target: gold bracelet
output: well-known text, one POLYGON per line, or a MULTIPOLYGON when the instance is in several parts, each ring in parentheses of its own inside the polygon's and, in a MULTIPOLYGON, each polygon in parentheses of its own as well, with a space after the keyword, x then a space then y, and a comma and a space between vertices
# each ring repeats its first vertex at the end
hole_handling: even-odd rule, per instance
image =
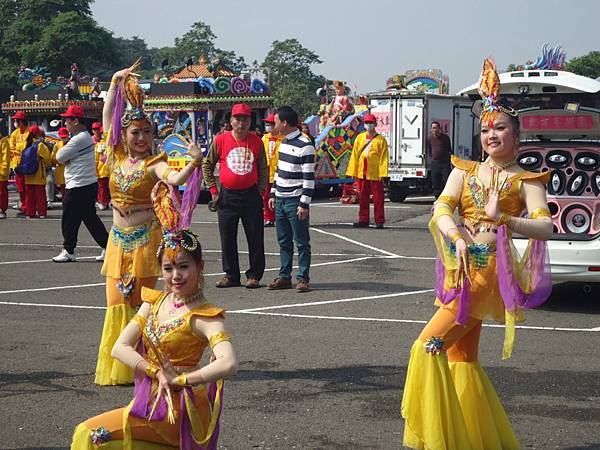
POLYGON ((175 382, 178 386, 184 387, 188 385, 187 378, 185 373, 182 373, 176 377, 175 382))
POLYGON ((542 217, 547 217, 551 218, 552 216, 550 212, 547 208, 538 208, 529 213, 529 218, 532 219, 537 219, 542 217))
POLYGON ((149 363, 149 364, 145 371, 146 375, 152 379, 156 379, 156 376, 158 372, 160 369, 158 366, 153 363, 149 363))
POLYGON ((512 216, 509 215, 504 213, 501 213, 500 217, 496 222, 498 226, 503 225, 504 225, 508 226, 512 217, 512 216))
POLYGON ((458 229, 456 228, 452 228, 446 232, 446 236, 454 243, 455 243, 460 239, 464 239, 462 235, 458 229))
POLYGON ((201 164, 197 159, 193 159, 192 161, 191 159, 190 165, 195 168, 198 168, 201 164))

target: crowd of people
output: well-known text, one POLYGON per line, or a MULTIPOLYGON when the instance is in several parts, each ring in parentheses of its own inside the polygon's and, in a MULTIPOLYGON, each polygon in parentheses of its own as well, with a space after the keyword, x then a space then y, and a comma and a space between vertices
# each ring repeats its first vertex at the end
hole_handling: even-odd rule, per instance
MULTIPOLYGON (((279 276, 265 286, 270 290, 291 289, 294 244, 298 253, 295 291, 309 292, 311 256, 309 215, 315 180, 315 147, 311 135, 302 131, 297 112, 285 105, 266 118, 263 138, 250 131, 252 111, 248 104, 233 105, 229 127, 215 137, 205 157, 193 141, 185 142, 190 161, 180 172, 169 167, 165 153, 153 154, 153 120, 143 110, 143 93, 136 81, 135 66, 115 73, 105 99, 102 124, 93 124, 93 138, 83 123, 83 109, 73 105, 62 115, 66 126, 58 131, 62 141, 50 150, 41 139, 43 132, 20 113, 13 116, 17 127, 11 136, 0 141, 2 156, 0 171, 0 210, 6 211, 7 160, 16 172, 22 210, 28 217, 45 217, 47 167, 64 167, 64 181, 55 174, 63 192, 63 251, 53 261, 74 262, 78 230, 82 220, 102 250, 107 307, 99 348, 95 382, 100 385, 135 384, 134 398, 126 407, 107 412, 81 423, 74 432, 71 449, 89 449, 111 442, 111 448, 216 448, 222 405, 223 378, 236 372, 237 361, 222 309, 204 299, 202 244, 189 227, 203 177, 218 213, 223 275, 216 288, 242 287, 237 236, 241 220, 249 251, 245 288, 259 289, 265 268, 264 227, 275 226, 280 252, 279 276), (108 233, 95 210, 107 207, 110 198, 113 224, 108 233), (34 148, 38 166, 24 169, 34 148), (207 365, 198 365, 207 349, 212 355, 207 365), (181 199, 175 186, 188 183, 181 199), (159 275, 163 277, 163 290, 155 290, 159 275), (214 173, 217 164, 221 165, 218 184, 214 173)), ((503 358, 509 358, 514 347, 515 323, 523 318, 523 310, 540 305, 550 294, 551 285, 545 243, 553 231, 545 195, 546 173, 527 172, 518 166, 519 121, 516 111, 500 99, 498 75, 492 62, 486 59, 481 77, 481 144, 488 158, 484 161, 464 161, 453 156, 435 122, 429 144, 436 172, 436 195, 430 227, 438 253, 436 268, 436 304, 439 308, 412 345, 400 414, 405 418, 404 446, 419 449, 519 449, 520 445, 497 394, 478 361, 478 348, 483 319, 492 318, 506 325, 503 358), (522 259, 509 243, 513 231, 531 239, 522 259)), ((387 175, 388 148, 385 139, 376 132, 376 116, 364 115, 365 131, 356 138, 346 174, 358 180, 360 191, 358 228, 369 226, 369 196, 373 197, 376 228, 384 228, 383 180, 387 175)))

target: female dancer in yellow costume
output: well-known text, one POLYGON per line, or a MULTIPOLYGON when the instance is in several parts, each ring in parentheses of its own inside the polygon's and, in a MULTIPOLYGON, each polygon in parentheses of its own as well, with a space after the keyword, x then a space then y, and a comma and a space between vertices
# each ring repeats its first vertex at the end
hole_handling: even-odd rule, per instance
POLYGON ((162 179, 171 185, 180 185, 186 182, 201 163, 202 153, 194 143, 188 143, 188 154, 194 159, 180 172, 172 171, 168 166, 166 154, 152 155, 153 131, 152 119, 143 112, 143 92, 137 83, 134 66, 115 73, 105 99, 103 114, 103 130, 109 130, 107 141, 108 164, 111 169, 109 185, 113 209, 113 221, 101 274, 106 276, 107 310, 98 355, 95 383, 101 385, 129 384, 133 382, 133 371, 111 357, 111 350, 120 333, 135 313, 135 309, 141 304, 141 287, 155 287, 160 272, 160 266, 154 257, 160 241, 160 227, 155 223, 150 201, 150 193, 156 182, 162 179))
POLYGON ((71 450, 90 450, 100 448, 104 450, 126 449, 161 450, 179 448, 185 450, 216 449, 222 400, 223 377, 233 374, 238 368, 230 337, 224 326, 223 309, 207 303, 203 295, 203 270, 202 249, 196 235, 186 228, 198 196, 186 205, 186 196, 181 211, 173 188, 161 180, 153 190, 154 211, 164 230, 163 239, 155 258, 161 263, 166 292, 142 287, 142 306, 120 335, 112 352, 113 356, 136 371, 135 397, 128 406, 99 415, 80 424, 75 430, 71 450), (211 347, 212 355, 210 363, 198 369, 198 365, 207 346, 211 347))
POLYGON ((417 449, 494 450, 520 449, 519 444, 497 394, 478 361, 478 347, 483 318, 490 317, 506 324, 503 358, 510 357, 514 341, 515 322, 522 319, 522 309, 538 306, 546 300, 552 289, 545 241, 551 237, 552 224, 546 202, 545 185, 549 174, 523 171, 516 163, 519 139, 519 120, 515 110, 503 104, 498 97, 500 84, 493 62, 485 60, 479 90, 482 97, 481 130, 481 145, 489 157, 482 163, 453 158, 454 168, 442 194, 436 202, 430 226, 438 252, 436 279, 436 304, 439 308, 412 346, 402 404, 402 415, 405 419, 404 446, 417 449), (513 231, 531 239, 522 259, 511 244, 513 231), (454 211, 458 207, 459 220, 455 220, 454 211))

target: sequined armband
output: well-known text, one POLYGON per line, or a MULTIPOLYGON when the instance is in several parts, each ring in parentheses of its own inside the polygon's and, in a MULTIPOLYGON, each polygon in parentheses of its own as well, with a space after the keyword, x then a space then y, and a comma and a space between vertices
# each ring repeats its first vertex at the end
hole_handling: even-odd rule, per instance
POLYGON ((139 326, 140 330, 143 330, 146 324, 147 319, 141 315, 139 314, 135 314, 131 320, 131 322, 136 324, 139 326))
POLYGON ((228 333, 224 331, 220 331, 212 335, 209 340, 211 349, 215 349, 213 348, 219 343, 223 341, 226 341, 231 342, 231 337, 228 333))
POLYGON ((458 199, 452 196, 446 195, 440 195, 435 202, 436 205, 442 203, 449 206, 453 211, 455 209, 458 203, 458 199))
POLYGON ((538 208, 529 213, 529 218, 532 219, 536 219, 546 217, 551 217, 551 215, 550 211, 546 208, 538 208))
POLYGON ((163 173, 162 178, 162 180, 167 181, 169 176, 173 170, 173 168, 169 167, 167 167, 163 173))
POLYGON ((437 221, 441 216, 448 216, 453 217, 454 215, 453 211, 447 204, 443 203, 438 203, 440 204, 436 204, 435 209, 433 215, 433 219, 437 221))

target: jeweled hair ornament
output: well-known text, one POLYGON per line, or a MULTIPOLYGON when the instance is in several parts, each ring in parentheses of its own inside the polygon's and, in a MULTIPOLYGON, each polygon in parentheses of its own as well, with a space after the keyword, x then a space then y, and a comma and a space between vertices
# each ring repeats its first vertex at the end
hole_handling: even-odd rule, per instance
POLYGON ((151 194, 152 206, 156 217, 161 225, 163 232, 163 239, 158 249, 157 256, 166 248, 170 248, 175 251, 178 246, 188 251, 193 251, 197 249, 200 244, 197 237, 189 228, 193 211, 197 203, 200 191, 201 171, 198 167, 187 181, 186 188, 180 205, 176 189, 162 180, 156 183, 151 194))
POLYGON ((478 91, 481 97, 481 100, 476 101, 472 109, 475 115, 479 117, 482 124, 485 123, 492 127, 495 120, 500 112, 515 117, 517 116, 517 111, 509 106, 502 104, 499 96, 500 86, 500 81, 494 61, 490 58, 486 58, 484 61, 479 83, 478 91))

